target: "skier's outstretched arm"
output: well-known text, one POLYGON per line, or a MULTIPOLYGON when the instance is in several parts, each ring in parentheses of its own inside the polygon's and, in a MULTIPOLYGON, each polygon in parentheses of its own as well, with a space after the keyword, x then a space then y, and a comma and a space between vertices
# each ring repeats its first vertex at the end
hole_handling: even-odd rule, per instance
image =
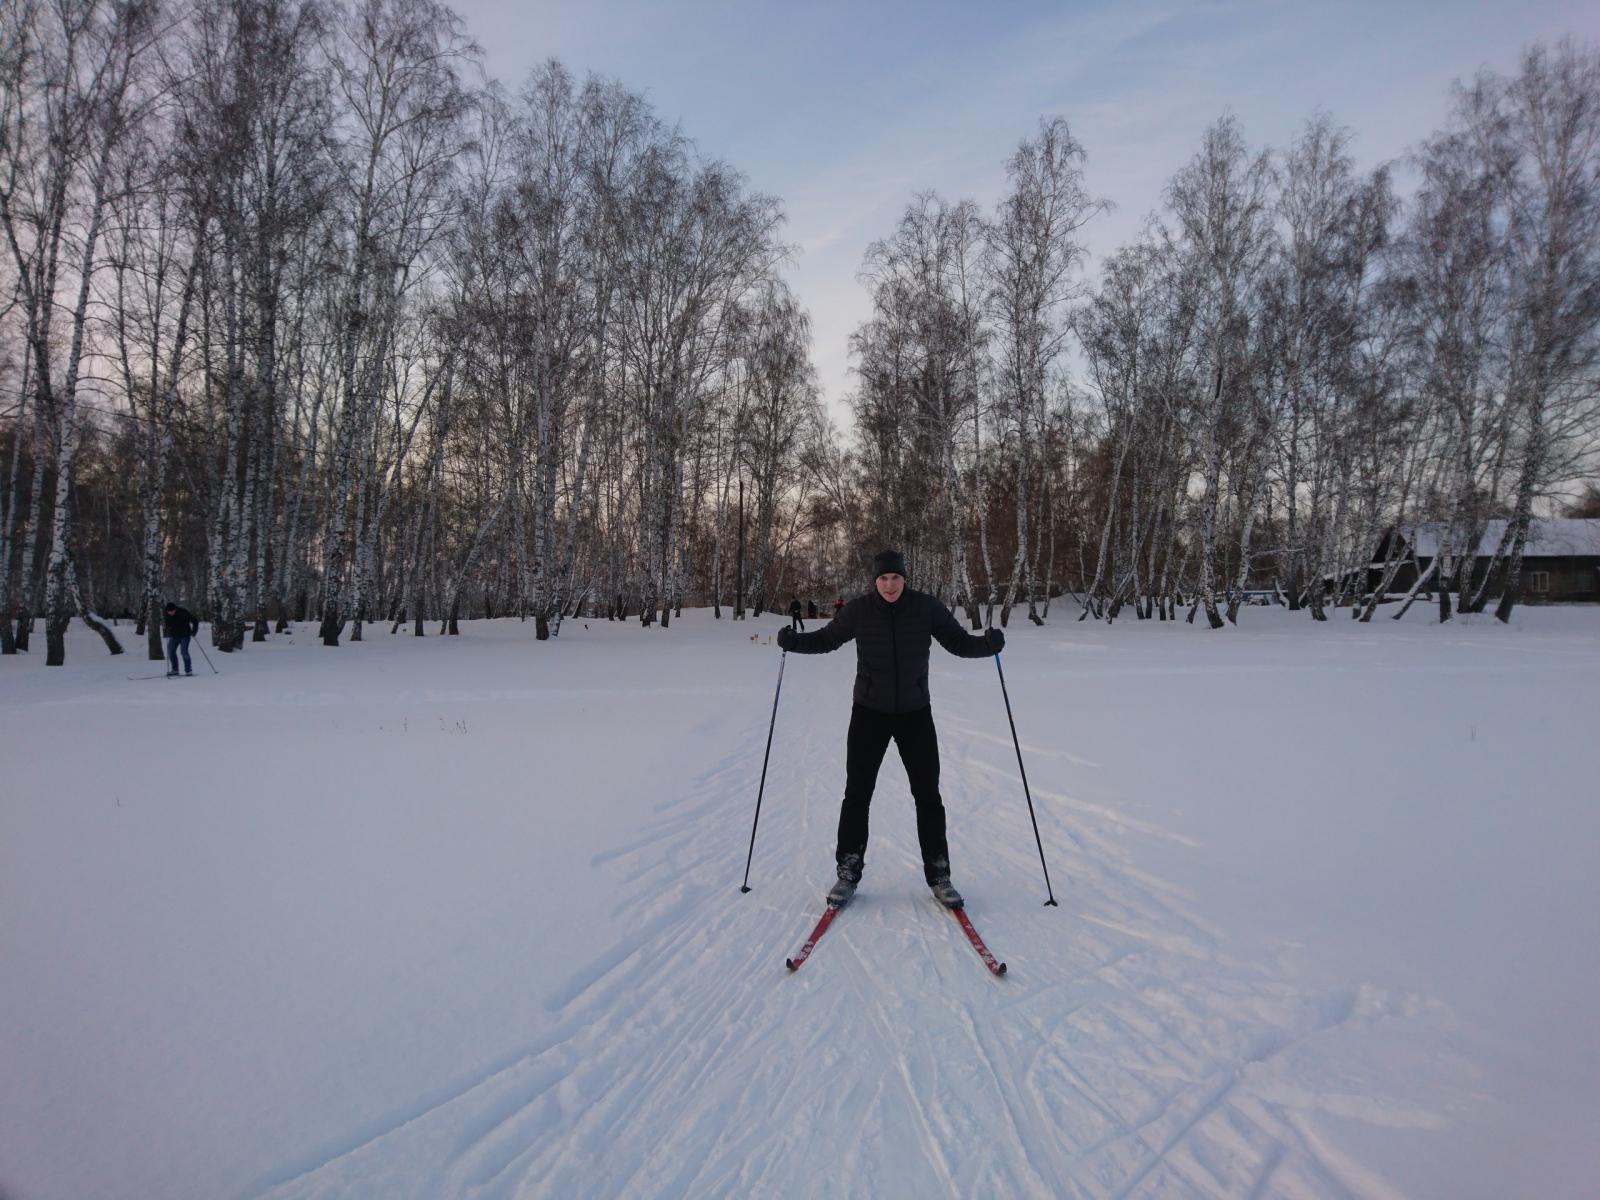
POLYGON ((846 604, 827 625, 816 631, 798 633, 787 629, 779 633, 779 645, 786 650, 806 654, 826 653, 837 649, 855 637, 855 613, 853 604, 846 604))
POLYGON ((996 653, 1004 646, 1004 636, 1001 630, 991 628, 982 635, 973 635, 965 631, 950 611, 941 602, 934 600, 935 609, 932 622, 932 634, 949 653, 962 657, 975 658, 988 657, 996 653))

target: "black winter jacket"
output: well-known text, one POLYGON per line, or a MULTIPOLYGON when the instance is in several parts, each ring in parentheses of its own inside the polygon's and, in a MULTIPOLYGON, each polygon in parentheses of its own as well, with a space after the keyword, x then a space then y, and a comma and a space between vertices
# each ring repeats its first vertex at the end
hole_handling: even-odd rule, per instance
POLYGON ((927 707, 931 701, 928 684, 930 645, 934 637, 953 655, 972 658, 987 657, 994 653, 985 637, 967 634, 947 608, 932 595, 906 588, 893 606, 874 591, 848 601, 829 624, 817 631, 795 635, 790 648, 796 653, 827 653, 854 638, 857 646, 857 671, 853 697, 856 705, 884 713, 904 713, 927 707))
POLYGON ((172 612, 163 614, 164 636, 178 638, 191 637, 199 631, 199 623, 187 609, 180 606, 172 612))

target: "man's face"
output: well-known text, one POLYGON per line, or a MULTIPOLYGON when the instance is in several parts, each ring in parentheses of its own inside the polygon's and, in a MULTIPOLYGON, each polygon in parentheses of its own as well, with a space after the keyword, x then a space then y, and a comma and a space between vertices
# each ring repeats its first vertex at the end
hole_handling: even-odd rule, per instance
POLYGON ((877 577, 875 582, 878 593, 887 602, 893 604, 901 597, 905 584, 905 578, 897 573, 886 573, 877 577))

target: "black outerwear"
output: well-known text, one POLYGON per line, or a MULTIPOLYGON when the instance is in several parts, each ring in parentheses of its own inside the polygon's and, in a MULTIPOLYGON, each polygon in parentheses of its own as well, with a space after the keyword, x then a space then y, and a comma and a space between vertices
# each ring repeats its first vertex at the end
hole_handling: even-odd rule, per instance
POLYGON ((164 612, 163 622, 165 637, 180 638, 190 637, 199 632, 199 623, 187 609, 180 606, 173 610, 164 612))
POLYGON ((857 670, 853 698, 856 705, 880 713, 908 713, 931 704, 928 682, 930 646, 935 637, 950 654, 977 659, 993 655, 987 639, 967 633, 945 606, 932 595, 906 588, 894 605, 889 605, 875 590, 848 601, 829 624, 818 631, 796 634, 790 649, 797 653, 827 653, 854 639, 857 647, 857 670))

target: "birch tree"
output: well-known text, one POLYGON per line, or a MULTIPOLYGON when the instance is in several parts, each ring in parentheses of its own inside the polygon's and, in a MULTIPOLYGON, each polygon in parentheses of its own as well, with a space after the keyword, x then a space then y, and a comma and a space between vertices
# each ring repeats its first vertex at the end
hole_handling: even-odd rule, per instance
POLYGON ((1536 499, 1545 497, 1593 451, 1592 438, 1600 412, 1597 366, 1600 362, 1600 54, 1566 41, 1553 51, 1537 46, 1525 53, 1519 74, 1510 80, 1480 83, 1498 93, 1492 111, 1502 115, 1504 135, 1516 164, 1506 177, 1509 294, 1507 400, 1519 442, 1512 509, 1505 544, 1497 548, 1483 587, 1505 557, 1505 585, 1494 615, 1506 623, 1521 595, 1523 557, 1536 499))
POLYGON ((1086 255, 1078 231, 1107 204, 1091 198, 1083 182, 1084 150, 1063 119, 1043 121, 1037 135, 1021 145, 1006 166, 1011 187, 990 230, 992 265, 991 299, 996 338, 1001 418, 1015 435, 1014 495, 1017 544, 1001 609, 1001 625, 1006 625, 1019 587, 1026 591, 1030 621, 1041 624, 1029 526, 1032 448, 1041 441, 1045 427, 1047 383, 1070 331, 1066 307, 1076 293, 1074 272, 1086 255))
POLYGON ((1201 493, 1196 503, 1200 562, 1199 600, 1213 629, 1224 624, 1218 605, 1219 516, 1223 500, 1224 464, 1232 439, 1240 434, 1251 393, 1246 367, 1253 312, 1253 290, 1271 246, 1269 199, 1270 166, 1266 155, 1249 153, 1237 122, 1226 117, 1207 130, 1200 153, 1168 185, 1168 207, 1177 227, 1167 235, 1184 270, 1194 276, 1201 300, 1198 310, 1198 384, 1189 406, 1190 434, 1197 448, 1201 493))
POLYGON ((817 418, 818 393, 809 357, 810 320, 786 288, 771 282, 762 285, 737 314, 733 333, 737 371, 744 395, 738 409, 740 458, 754 489, 754 608, 758 617, 764 609, 782 610, 773 574, 780 504, 788 487, 796 480, 805 432, 817 418))
MULTIPOLYGON (((71 562, 75 460, 82 434, 79 392, 94 283, 101 266, 99 244, 116 175, 117 158, 144 103, 148 102, 142 70, 156 16, 150 6, 63 2, 41 12, 38 86, 43 96, 40 133, 49 146, 27 214, 18 212, 17 193, 8 186, 0 216, 20 276, 29 292, 29 339, 37 411, 47 420, 54 445, 54 490, 46 581, 47 666, 65 664, 65 631, 75 610, 90 619, 79 598, 71 562), (58 361, 52 314, 58 306, 67 316, 65 361, 58 361), (65 227, 71 221, 78 235, 70 260, 63 262, 65 227), (57 289, 66 287, 72 298, 64 301, 57 289)), ((102 634, 114 654, 121 651, 108 630, 102 634)))
POLYGON ((976 605, 963 533, 971 507, 964 495, 964 480, 973 476, 984 373, 979 357, 987 346, 983 252, 986 226, 971 201, 950 203, 933 193, 923 193, 907 207, 893 236, 868 247, 861 276, 873 292, 873 317, 851 337, 861 386, 853 401, 861 450, 856 459, 860 485, 867 491, 862 538, 877 545, 900 545, 916 575, 976 605))
POLYGON ((334 60, 336 85, 349 114, 340 200, 348 224, 341 233, 344 289, 339 303, 338 417, 332 464, 332 497, 323 562, 321 635, 325 645, 337 646, 347 620, 362 621, 371 577, 375 511, 385 484, 376 452, 385 369, 414 275, 438 233, 452 160, 462 143, 461 125, 468 101, 457 72, 476 50, 462 31, 459 18, 434 0, 361 0, 339 23, 334 60), (354 534, 354 580, 347 580, 354 534))

